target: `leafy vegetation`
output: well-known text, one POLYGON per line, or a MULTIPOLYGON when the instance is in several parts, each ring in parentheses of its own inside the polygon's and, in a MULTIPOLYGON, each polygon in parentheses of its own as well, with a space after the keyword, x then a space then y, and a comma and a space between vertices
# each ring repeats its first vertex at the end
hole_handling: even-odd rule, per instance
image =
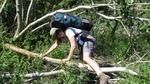
MULTIPOLYGON (((69 13, 85 17, 92 20, 94 24, 94 26, 91 32, 96 38, 97 41, 95 45, 95 49, 94 58, 101 61, 101 63, 107 63, 111 64, 115 66, 126 66, 131 63, 135 62, 128 67, 138 72, 140 76, 134 76, 120 72, 116 77, 125 79, 123 80, 119 80, 114 84, 150 84, 150 67, 149 62, 144 61, 150 61, 150 23, 146 20, 140 20, 134 17, 150 18, 149 4, 145 5, 129 5, 127 4, 140 3, 149 3, 149 0, 110 0, 110 2, 115 1, 117 5, 116 8, 120 10, 112 10, 107 7, 98 7, 93 10, 80 9, 69 13), (95 11, 102 13, 109 16, 120 16, 124 17, 121 20, 130 33, 131 36, 128 35, 121 23, 117 20, 110 20, 97 15, 95 11), (140 60, 142 62, 135 63, 140 60)), ((30 82, 35 84, 39 83, 50 84, 85 84, 96 79, 84 69, 83 70, 79 69, 73 65, 69 66, 61 65, 57 65, 51 64, 37 58, 26 57, 21 54, 15 52, 5 48, 3 45, 6 43, 11 43, 17 46, 34 52, 41 53, 46 52, 53 42, 53 41, 49 34, 50 29, 49 26, 45 26, 38 30, 34 32, 29 32, 33 29, 46 22, 50 20, 50 18, 48 18, 35 25, 19 38, 17 40, 13 40, 14 33, 17 27, 17 21, 15 20, 16 10, 15 5, 15 1, 11 0, 8 0, 3 10, 0 14, 0 75, 8 73, 13 74, 12 78, 7 78, 0 76, 0 82, 3 84, 12 84, 10 83, 17 84, 23 83, 27 79, 19 74, 25 75, 24 74, 36 72, 47 72, 53 70, 54 68, 59 69, 63 69, 67 72, 53 76, 43 77, 37 77, 31 80, 30 82)), ((48 13, 49 13, 61 8, 70 9, 80 5, 90 5, 92 1, 88 0, 34 0, 32 10, 28 24, 25 24, 25 19, 29 4, 31 0, 23 0, 23 10, 24 8, 23 15, 23 24, 21 25, 24 28, 29 24, 34 21, 48 13)), ((50 57, 62 59, 67 55, 67 51, 69 46, 66 40, 58 49, 53 52, 49 54, 50 57)), ((94 4, 104 3, 108 3, 108 0, 94 0, 94 4)), ((4 0, 0 0, 0 8, 4 1, 4 0)), ((74 57, 71 61, 80 61, 74 57)), ((78 53, 78 51, 75 52, 78 53)))

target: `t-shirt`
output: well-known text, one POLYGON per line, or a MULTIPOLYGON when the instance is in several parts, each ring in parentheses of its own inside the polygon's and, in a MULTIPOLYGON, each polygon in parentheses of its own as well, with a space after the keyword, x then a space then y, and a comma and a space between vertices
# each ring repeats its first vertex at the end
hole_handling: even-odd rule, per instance
POLYGON ((73 28, 74 27, 70 27, 68 28, 67 28, 65 32, 66 36, 70 39, 70 38, 75 36, 77 34, 81 33, 83 31, 81 29, 73 28))
MULTIPOLYGON (((88 36, 86 38, 87 40, 81 38, 83 34, 83 30, 71 27, 70 27, 66 29, 65 33, 68 38, 69 39, 73 37, 75 37, 77 44, 81 46, 83 45, 85 41, 90 41, 95 42, 95 38, 89 34, 89 33, 88 31, 88 36), (76 37, 74 36, 77 35, 76 37)), ((84 32, 85 32, 85 31, 84 30, 84 32)))

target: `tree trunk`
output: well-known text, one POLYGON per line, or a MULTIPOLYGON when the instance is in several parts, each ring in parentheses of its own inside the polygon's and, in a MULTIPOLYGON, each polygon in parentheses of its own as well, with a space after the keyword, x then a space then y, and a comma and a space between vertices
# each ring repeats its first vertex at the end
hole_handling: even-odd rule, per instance
POLYGON ((16 0, 16 8, 17 22, 17 29, 16 29, 14 37, 18 36, 20 29, 22 29, 22 25, 23 27, 22 22, 22 0, 16 0))

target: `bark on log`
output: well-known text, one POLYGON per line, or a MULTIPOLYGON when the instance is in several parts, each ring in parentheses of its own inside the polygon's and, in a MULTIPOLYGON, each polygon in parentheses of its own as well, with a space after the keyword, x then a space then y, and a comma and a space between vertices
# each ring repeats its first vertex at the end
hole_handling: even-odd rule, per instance
MULTIPOLYGON (((14 51, 22 54, 26 56, 34 57, 35 58, 39 58, 48 62, 60 64, 64 63, 60 60, 62 59, 56 59, 48 57, 41 57, 40 54, 28 51, 29 50, 22 49, 18 47, 14 46, 10 44, 6 44, 4 45, 7 49, 8 48, 14 51)), ((131 70, 126 68, 127 67, 101 67, 100 70, 101 68, 102 72, 121 72, 119 71, 129 73, 133 75, 137 75, 139 74, 131 70)), ((93 70, 89 65, 80 63, 75 63, 69 62, 65 64, 69 65, 73 64, 76 65, 80 68, 86 68, 91 71, 93 71, 93 70)))

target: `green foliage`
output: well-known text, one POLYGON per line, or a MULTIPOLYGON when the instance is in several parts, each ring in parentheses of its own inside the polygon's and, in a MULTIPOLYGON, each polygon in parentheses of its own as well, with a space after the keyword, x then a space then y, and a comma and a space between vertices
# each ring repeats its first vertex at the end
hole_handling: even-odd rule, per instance
MULTIPOLYGON (((111 16, 111 15, 115 16, 122 15, 123 17, 122 21, 131 33, 131 37, 128 36, 120 23, 116 21, 107 20, 97 15, 93 11, 85 10, 81 9, 70 13, 77 15, 85 17, 92 20, 94 24, 94 26, 91 32, 97 40, 95 45, 96 47, 95 58, 101 57, 99 58, 104 58, 104 60, 101 60, 112 64, 115 64, 119 61, 123 61, 119 66, 123 66, 135 61, 139 60, 142 56, 150 50, 150 26, 147 22, 136 20, 129 16, 142 17, 149 18, 150 16, 149 11, 139 11, 135 10, 136 6, 129 6, 129 4, 139 2, 147 2, 150 0, 115 0, 118 6, 116 7, 121 10, 116 10, 115 14, 107 7, 99 7, 95 9, 97 11, 111 16)), ((56 67, 57 65, 50 64, 46 62, 41 60, 23 56, 23 55, 12 51, 3 47, 3 44, 7 43, 11 43, 17 46, 28 50, 33 52, 42 53, 46 52, 53 43, 53 41, 49 35, 50 27, 45 27, 33 33, 30 33, 30 29, 22 37, 15 41, 12 40, 16 26, 13 22, 15 17, 16 12, 15 7, 15 0, 9 0, 5 7, 0 17, 2 16, 2 19, 0 21, 0 74, 9 73, 13 74, 12 79, 6 78, 2 78, 0 75, 0 83, 7 83, 20 84, 26 79, 19 75, 21 74, 32 73, 36 71, 41 72, 50 71, 56 67)), ((86 71, 80 70, 74 65, 69 66, 63 65, 58 68, 63 69, 67 72, 54 76, 46 77, 40 77, 36 78, 31 82, 34 84, 42 83, 47 84, 84 84, 88 80, 92 80, 86 71)), ((43 16, 48 13, 61 8, 68 9, 81 5, 87 5, 91 4, 91 0, 34 0, 33 7, 31 10, 30 16, 29 23, 43 16)), ((127 74, 123 74, 125 80, 121 80, 116 83, 119 84, 149 84, 150 68, 149 63, 140 63, 129 67, 129 68, 134 69, 139 71, 140 76, 135 77, 127 74)), ((48 56, 55 58, 61 59, 67 56, 69 45, 66 41, 60 45, 58 49, 54 50, 54 52, 50 53, 48 56)), ((23 23, 26 16, 26 12, 30 2, 29 0, 23 0, 26 5, 24 5, 24 12, 23 23)), ((107 3, 107 0, 94 0, 95 4, 102 3, 107 3)), ((149 61, 150 57, 150 53, 147 53, 142 60, 149 61)), ((50 18, 32 27, 34 28, 39 25, 49 20, 50 18)), ((144 5, 146 6, 142 6, 143 9, 149 9, 149 5, 144 5)), ((4 0, 0 0, 0 7, 1 5, 4 0)), ((21 25, 24 26, 26 25, 21 25)))
POLYGON ((82 70, 78 70, 80 69, 75 66, 71 65, 71 66, 66 67, 68 66, 63 67, 64 71, 65 69, 65 73, 60 74, 58 78, 59 82, 60 82, 64 84, 69 84, 67 83, 72 84, 83 84, 84 82, 84 81, 88 80, 88 78, 86 72, 82 70))
MULTIPOLYGON (((135 69, 139 69, 140 70, 139 76, 125 75, 125 78, 128 78, 126 80, 119 81, 116 84, 133 84, 134 83, 134 84, 149 84, 150 82, 149 76, 150 76, 149 71, 150 71, 150 68, 149 68, 150 67, 148 63, 142 63, 135 66, 134 66, 135 69), (147 72, 147 73, 144 73, 147 72)), ((132 67, 133 67, 133 66, 132 67)))

